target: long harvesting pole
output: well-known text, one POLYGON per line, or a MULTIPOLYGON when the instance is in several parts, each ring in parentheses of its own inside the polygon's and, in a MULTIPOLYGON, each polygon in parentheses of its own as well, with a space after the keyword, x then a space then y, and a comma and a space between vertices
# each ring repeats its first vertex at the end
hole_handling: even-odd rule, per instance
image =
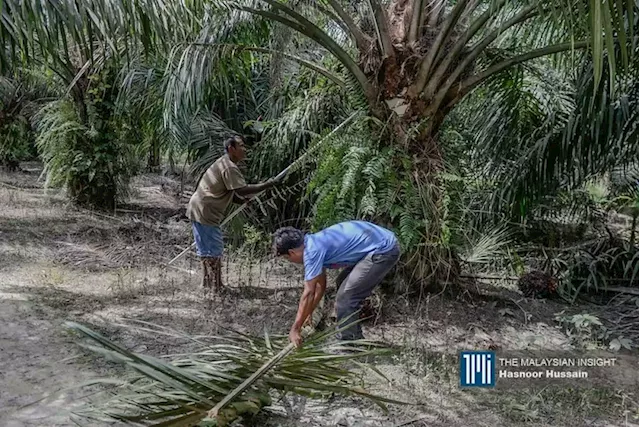
MULTIPOLYGON (((318 141, 304 153, 277 175, 273 178, 276 181, 282 180, 290 172, 302 164, 309 155, 315 151, 325 142, 343 128, 355 118, 363 112, 359 110, 355 112, 329 133, 318 141)), ((267 190, 263 190, 250 199, 246 201, 236 209, 222 221, 220 227, 223 227, 245 208, 250 203, 252 199, 258 197, 267 190)), ((168 262, 167 266, 169 266, 179 259, 192 249, 195 245, 195 241, 187 248, 168 262)))

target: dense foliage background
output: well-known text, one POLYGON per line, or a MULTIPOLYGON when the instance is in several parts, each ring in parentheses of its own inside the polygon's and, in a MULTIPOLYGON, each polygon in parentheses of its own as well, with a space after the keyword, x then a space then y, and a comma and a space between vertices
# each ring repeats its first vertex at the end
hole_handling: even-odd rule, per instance
POLYGON ((404 251, 402 292, 447 283, 489 271, 515 276, 537 268, 558 277, 562 296, 570 300, 606 286, 635 286, 638 278, 638 9, 634 0, 564 2, 492 0, 246 1, 198 0, 165 3, 159 0, 2 1, 0 28, 2 75, 0 79, 0 163, 15 170, 21 161, 38 158, 44 162, 47 184, 65 188, 71 201, 96 208, 111 209, 126 198, 130 179, 145 170, 185 176, 192 184, 222 152, 222 140, 233 133, 245 134, 252 149, 245 170, 250 181, 265 180, 309 152, 287 179, 287 186, 261 198, 231 231, 249 238, 287 224, 315 230, 344 219, 366 218, 388 226, 399 235, 404 251))

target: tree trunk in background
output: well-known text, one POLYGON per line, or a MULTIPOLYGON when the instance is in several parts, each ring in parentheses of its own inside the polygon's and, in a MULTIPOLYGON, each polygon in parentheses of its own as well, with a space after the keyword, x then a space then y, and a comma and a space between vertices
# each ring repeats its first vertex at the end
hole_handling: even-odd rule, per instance
POLYGON ((421 237, 420 244, 404 256, 404 265, 401 269, 403 278, 407 281, 404 289, 396 291, 419 291, 437 284, 457 282, 459 271, 458 257, 449 247, 449 238, 445 228, 444 184, 439 176, 444 170, 444 157, 439 142, 439 133, 447 115, 469 90, 459 84, 474 71, 475 59, 461 66, 452 82, 442 78, 441 83, 422 93, 422 87, 431 81, 421 81, 427 75, 429 79, 441 73, 446 76, 451 74, 459 63, 453 63, 445 70, 437 69, 438 61, 434 57, 430 72, 425 75, 423 71, 424 62, 441 26, 444 9, 444 2, 409 2, 405 0, 393 0, 384 11, 381 2, 376 2, 380 7, 373 11, 379 24, 380 38, 374 33, 363 34, 358 46, 360 55, 358 65, 366 77, 368 88, 364 91, 371 113, 386 125, 388 133, 384 139, 389 145, 402 147, 412 160, 411 170, 404 172, 417 190, 421 208, 421 217, 416 219, 422 223, 418 232, 421 237), (412 8, 417 5, 424 9, 423 13, 415 15, 412 8))
POLYGON ((445 209, 443 204, 444 186, 440 175, 444 170, 444 158, 438 139, 438 131, 443 121, 428 120, 424 130, 405 142, 400 139, 406 137, 411 129, 416 127, 423 118, 418 120, 398 121, 393 134, 400 136, 394 143, 405 145, 413 160, 410 175, 405 178, 410 179, 417 190, 416 196, 420 199, 423 227, 418 231, 422 237, 419 245, 411 249, 410 253, 405 254, 404 261, 398 270, 403 279, 395 285, 394 293, 420 293, 424 290, 442 289, 449 284, 458 282, 460 271, 459 256, 449 247, 448 234, 444 231, 445 209))
POLYGON ((95 74, 96 79, 91 82, 92 91, 88 91, 89 85, 89 79, 85 76, 80 77, 72 89, 71 93, 80 123, 88 129, 92 130, 76 140, 73 149, 80 156, 87 159, 91 159, 91 166, 77 169, 67 177, 66 187, 70 197, 78 204, 94 208, 115 209, 119 188, 119 180, 122 176, 121 154, 117 145, 117 137, 113 130, 111 121, 113 113, 113 107, 117 93, 114 89, 104 83, 111 76, 107 74, 95 74))
MULTIPOLYGON (((177 173, 175 161, 175 152, 173 146, 170 146, 168 151, 168 155, 169 173, 172 175, 176 175, 177 173)), ((184 170, 180 170, 181 180, 181 186, 183 185, 184 181, 184 170)), ((181 190, 182 192, 182 187, 181 190)))
POLYGON ((76 106, 80 123, 86 126, 90 125, 89 124, 89 119, 87 106, 86 101, 86 90, 88 86, 88 80, 85 76, 81 76, 78 80, 73 87, 71 91, 72 98, 76 106))
POLYGON ((147 167, 149 171, 154 172, 158 171, 160 164, 161 160, 161 156, 160 145, 158 140, 155 135, 152 135, 150 143, 149 152, 148 162, 147 167))

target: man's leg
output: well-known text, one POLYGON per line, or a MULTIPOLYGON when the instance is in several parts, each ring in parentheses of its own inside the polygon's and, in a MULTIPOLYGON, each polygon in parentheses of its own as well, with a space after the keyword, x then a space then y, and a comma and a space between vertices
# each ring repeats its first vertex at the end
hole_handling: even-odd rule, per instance
POLYGON ((222 259, 221 257, 213 258, 214 262, 213 268, 214 270, 214 289, 216 292, 220 291, 224 289, 224 286, 222 280, 222 259))
POLYGON ((222 234, 219 227, 203 225, 194 221, 192 227, 197 250, 197 254, 202 260, 203 275, 202 284, 206 296, 210 292, 216 292, 222 289, 221 260, 223 249, 223 243, 222 234))
POLYGON ((224 289, 221 278, 221 257, 202 257, 203 274, 202 285, 203 286, 204 296, 209 308, 212 307, 214 295, 219 293, 224 289))
MULTIPOLYGON (((397 262, 400 254, 399 247, 393 249, 383 254, 369 254, 355 265, 353 269, 341 285, 336 298, 336 307, 339 326, 341 321, 346 321, 347 324, 357 320, 355 314, 361 307, 363 301, 372 293, 374 289, 397 262)), ((339 338, 343 340, 353 340, 362 338, 362 333, 360 324, 356 324, 341 332, 339 338)))
POLYGON ((339 274, 336 279, 336 291, 338 291, 346 279, 351 273, 353 270, 355 266, 351 266, 343 269, 339 274))
POLYGON ((201 257, 202 269, 202 286, 204 293, 206 299, 209 295, 209 294, 213 292, 212 264, 212 258, 206 257, 201 257))
MULTIPOLYGON (((336 294, 340 289, 342 285, 346 279, 353 270, 354 266, 350 266, 343 269, 342 270, 337 277, 335 282, 336 286, 336 294)), ((337 301, 334 301, 334 305, 330 317, 331 320, 334 321, 337 319, 337 301)))

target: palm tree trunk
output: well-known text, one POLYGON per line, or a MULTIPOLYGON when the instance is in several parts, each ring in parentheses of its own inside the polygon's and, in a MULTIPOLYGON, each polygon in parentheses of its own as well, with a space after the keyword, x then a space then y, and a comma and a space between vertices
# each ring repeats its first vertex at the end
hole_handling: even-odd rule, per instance
POLYGON ((86 90, 88 82, 86 77, 82 76, 78 80, 74 85, 71 91, 72 97, 77 109, 78 115, 80 122, 84 125, 88 125, 89 123, 88 111, 86 103, 86 90))
POLYGON ((157 171, 160 165, 160 156, 161 158, 160 150, 160 146, 157 138, 155 134, 151 137, 149 152, 148 164, 147 166, 149 171, 157 171))
MULTIPOLYGON (((457 283, 460 272, 459 258, 456 252, 450 247, 447 235, 444 231, 445 212, 444 199, 444 186, 440 176, 444 169, 443 153, 438 140, 439 132, 447 112, 428 117, 426 115, 430 108, 420 100, 405 100, 409 106, 403 116, 388 117, 392 131, 389 136, 390 143, 406 147, 413 161, 410 170, 405 171, 405 179, 410 180, 416 190, 416 196, 420 207, 420 218, 416 218, 423 226, 414 232, 421 236, 419 244, 408 251, 404 257, 405 261, 399 271, 405 279, 405 289, 396 288, 395 292, 418 294, 427 289, 441 288, 448 283, 457 283), (411 129, 422 128, 417 134, 411 129)), ((397 112, 390 112, 392 116, 397 112)))

